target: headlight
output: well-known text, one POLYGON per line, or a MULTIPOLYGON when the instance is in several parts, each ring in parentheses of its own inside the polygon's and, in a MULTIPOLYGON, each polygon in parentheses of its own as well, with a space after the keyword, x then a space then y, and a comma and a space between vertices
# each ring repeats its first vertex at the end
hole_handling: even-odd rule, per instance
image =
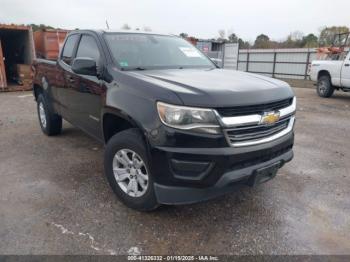
POLYGON ((157 106, 158 113, 162 122, 166 125, 175 128, 185 130, 189 130, 198 132, 205 133, 217 134, 221 132, 217 119, 213 110, 209 109, 196 108, 181 106, 177 106, 164 103, 158 101, 157 106))

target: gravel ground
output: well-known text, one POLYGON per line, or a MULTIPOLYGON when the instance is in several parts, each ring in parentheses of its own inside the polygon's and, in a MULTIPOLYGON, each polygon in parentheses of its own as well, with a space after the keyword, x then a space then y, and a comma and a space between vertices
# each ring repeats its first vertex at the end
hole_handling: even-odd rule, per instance
POLYGON ((350 254, 350 102, 350 95, 337 93, 330 99, 320 99, 312 89, 294 88, 298 98, 295 150, 295 158, 282 169, 274 180, 255 188, 243 188, 236 192, 208 202, 187 206, 165 207, 151 213, 140 213, 127 208, 118 201, 109 187, 103 173, 103 147, 81 131, 64 122, 63 135, 49 138, 41 133, 36 114, 36 106, 30 93, 0 93, 0 254, 127 254, 130 249, 146 254, 350 254))

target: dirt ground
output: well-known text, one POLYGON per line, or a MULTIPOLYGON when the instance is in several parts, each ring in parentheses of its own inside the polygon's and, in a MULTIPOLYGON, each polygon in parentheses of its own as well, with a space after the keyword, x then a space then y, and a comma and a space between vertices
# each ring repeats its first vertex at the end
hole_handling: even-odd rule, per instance
POLYGON ((56 137, 47 137, 40 132, 36 111, 36 106, 30 92, 0 93, 0 254, 128 254, 129 249, 147 254, 350 254, 350 95, 338 92, 330 99, 319 98, 313 89, 295 88, 298 104, 294 160, 283 167, 275 179, 256 188, 243 188, 236 192, 208 202, 186 206, 164 207, 152 213, 140 213, 127 208, 118 201, 109 187, 103 173, 103 147, 81 131, 64 122, 63 134, 56 137))

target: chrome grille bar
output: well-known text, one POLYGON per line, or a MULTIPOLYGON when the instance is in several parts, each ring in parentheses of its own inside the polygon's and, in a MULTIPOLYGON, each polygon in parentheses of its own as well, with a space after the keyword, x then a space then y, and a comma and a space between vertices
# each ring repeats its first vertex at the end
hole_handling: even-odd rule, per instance
MULTIPOLYGON (((229 138, 231 142, 242 141, 256 139, 272 135, 284 129, 288 126, 289 122, 289 118, 279 124, 277 124, 274 126, 264 129, 256 131, 247 130, 247 129, 243 130, 246 132, 241 132, 242 130, 238 129, 228 130, 226 131, 229 138), (239 134, 240 131, 241 134, 239 134)), ((254 127, 254 129, 258 129, 256 128, 254 127)))
POLYGON ((221 125, 224 129, 224 133, 229 144, 234 147, 239 147, 255 145, 270 142, 286 135, 292 131, 294 127, 296 107, 296 98, 294 97, 292 102, 290 106, 272 111, 275 112, 279 112, 280 120, 274 124, 268 125, 261 124, 263 114, 259 114, 239 116, 227 117, 222 117, 216 112, 218 118, 221 125))
POLYGON ((287 128, 286 128, 279 132, 267 137, 256 139, 243 141, 231 142, 230 138, 227 135, 227 138, 230 142, 231 146, 236 147, 240 147, 256 145, 265 143, 273 141, 284 136, 288 134, 292 131, 294 126, 295 118, 296 117, 292 116, 289 121, 287 128))
MULTIPOLYGON (((259 124, 262 118, 262 114, 247 115, 243 116, 227 117, 222 117, 217 113, 219 121, 221 122, 222 126, 226 127, 226 128, 238 126, 259 124)), ((280 111, 280 117, 283 118, 288 116, 292 114, 296 111, 296 97, 294 97, 291 105, 285 108, 280 109, 275 111, 280 111)))

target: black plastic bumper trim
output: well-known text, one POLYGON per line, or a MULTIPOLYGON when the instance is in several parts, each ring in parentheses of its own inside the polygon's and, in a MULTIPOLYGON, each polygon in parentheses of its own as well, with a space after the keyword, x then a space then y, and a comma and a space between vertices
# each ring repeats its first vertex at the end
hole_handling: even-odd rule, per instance
POLYGON ((228 172, 223 175, 217 182, 214 186, 207 188, 176 187, 170 186, 161 185, 156 183, 154 185, 157 199, 160 204, 169 204, 173 205, 180 204, 187 204, 199 202, 211 199, 216 197, 233 191, 243 184, 246 183, 239 183, 253 175, 255 171, 266 166, 276 163, 280 162, 280 167, 282 167, 285 163, 290 161, 293 157, 293 151, 291 150, 284 154, 265 162, 245 168, 228 172))
POLYGON ((170 161, 173 174, 175 178, 184 180, 195 181, 199 181, 203 179, 212 169, 214 165, 212 162, 189 161, 188 161, 173 159, 171 159, 170 161))

